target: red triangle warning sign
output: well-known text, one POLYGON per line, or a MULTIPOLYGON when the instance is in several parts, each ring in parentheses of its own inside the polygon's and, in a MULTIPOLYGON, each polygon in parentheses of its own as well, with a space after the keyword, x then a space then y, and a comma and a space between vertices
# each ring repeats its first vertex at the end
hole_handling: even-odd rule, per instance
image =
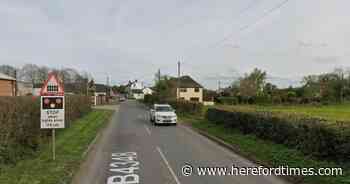
POLYGON ((64 94, 64 88, 62 84, 56 75, 52 73, 51 72, 48 76, 48 78, 45 82, 42 88, 41 87, 40 95, 43 96, 63 96, 64 94))

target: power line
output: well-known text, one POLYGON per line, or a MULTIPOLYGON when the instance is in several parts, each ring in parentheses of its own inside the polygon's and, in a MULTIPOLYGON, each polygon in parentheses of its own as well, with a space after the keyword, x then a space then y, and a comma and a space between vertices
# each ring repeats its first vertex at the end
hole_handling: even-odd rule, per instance
MULTIPOLYGON (((287 3, 291 0, 285 0, 270 9, 266 11, 265 12, 265 13, 253 22, 244 26, 240 27, 237 31, 240 32, 244 31, 260 22, 262 20, 275 11, 281 8, 287 3)), ((236 31, 232 31, 231 33, 226 36, 222 39, 216 42, 212 43, 208 45, 204 48, 202 49, 207 49, 218 46, 219 45, 223 42, 229 40, 227 39, 231 38, 234 33, 236 33, 236 31)))
MULTIPOLYGON (((235 19, 239 18, 241 15, 245 13, 256 5, 258 1, 262 1, 260 0, 252 0, 249 4, 238 12, 235 19)), ((179 27, 183 28, 184 27, 185 27, 190 24, 192 23, 186 23, 186 22, 178 26, 179 27)), ((202 17, 201 20, 205 18, 207 19, 207 17, 202 17)))
MULTIPOLYGON (((253 22, 250 24, 248 24, 239 28, 238 30, 239 32, 244 31, 251 27, 252 26, 256 25, 258 23, 266 17, 275 11, 279 9, 289 1, 291 0, 285 0, 283 1, 267 11, 261 16, 253 22)), ((214 47, 223 42, 229 39, 235 32, 236 31, 233 31, 221 40, 215 43, 214 46, 214 47)))

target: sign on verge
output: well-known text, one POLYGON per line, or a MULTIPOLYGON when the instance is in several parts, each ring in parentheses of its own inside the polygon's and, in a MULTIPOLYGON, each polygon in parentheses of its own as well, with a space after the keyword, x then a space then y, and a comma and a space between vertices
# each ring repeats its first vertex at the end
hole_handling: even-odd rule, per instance
POLYGON ((64 96, 42 96, 41 99, 41 128, 44 129, 50 129, 65 128, 65 122, 64 101, 64 96))

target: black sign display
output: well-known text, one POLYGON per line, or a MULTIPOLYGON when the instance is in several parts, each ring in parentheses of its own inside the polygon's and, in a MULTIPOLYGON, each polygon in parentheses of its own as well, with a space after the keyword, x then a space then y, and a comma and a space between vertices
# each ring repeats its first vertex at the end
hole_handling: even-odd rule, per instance
POLYGON ((42 100, 42 108, 43 110, 54 109, 63 109, 64 106, 63 97, 44 97, 42 100))

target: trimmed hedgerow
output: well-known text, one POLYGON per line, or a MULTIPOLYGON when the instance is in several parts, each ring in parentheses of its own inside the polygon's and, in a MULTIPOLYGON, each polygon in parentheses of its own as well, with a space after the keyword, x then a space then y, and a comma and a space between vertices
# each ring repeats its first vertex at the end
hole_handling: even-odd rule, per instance
MULTIPOLYGON (((47 141, 50 135, 51 135, 49 131, 40 129, 40 97, 0 97, 0 166, 4 164, 13 164, 24 157, 35 153, 39 149, 41 144, 47 141)), ((89 98, 84 96, 66 96, 65 112, 66 120, 66 127, 70 127, 72 121, 80 117, 91 110, 89 98)))
POLYGON ((202 113, 203 111, 203 104, 199 103, 182 100, 177 100, 179 101, 173 100, 175 101, 170 101, 168 102, 172 107, 176 109, 177 113, 185 115, 186 114, 193 115, 197 115, 202 113))
POLYGON ((286 114, 266 112, 236 110, 229 111, 216 108, 210 108, 206 113, 206 118, 210 121, 219 124, 223 124, 230 128, 236 129, 245 134, 253 134, 260 138, 273 141, 273 142, 286 145, 299 150, 306 154, 321 158, 343 161, 350 159, 350 127, 348 123, 340 122, 330 123, 325 120, 311 117, 307 117, 295 114, 286 114))

